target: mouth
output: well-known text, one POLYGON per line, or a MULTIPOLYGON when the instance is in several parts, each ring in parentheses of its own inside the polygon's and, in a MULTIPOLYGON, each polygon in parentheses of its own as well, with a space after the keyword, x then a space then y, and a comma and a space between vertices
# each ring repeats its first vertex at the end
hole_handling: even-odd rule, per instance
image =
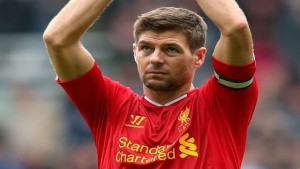
POLYGON ((162 71, 148 71, 147 74, 158 75, 163 75, 168 74, 166 72, 162 71))
POLYGON ((167 74, 165 72, 161 71, 150 71, 147 73, 156 74, 167 74))

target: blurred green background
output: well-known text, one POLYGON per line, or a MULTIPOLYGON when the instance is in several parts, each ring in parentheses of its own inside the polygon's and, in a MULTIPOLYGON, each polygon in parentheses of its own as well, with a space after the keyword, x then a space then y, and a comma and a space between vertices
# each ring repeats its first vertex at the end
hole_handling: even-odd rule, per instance
MULTIPOLYGON (((45 50, 42 38, 42 33, 51 19, 68 1, 64 0, 0 0, 0 169, 96 169, 96 154, 92 138, 87 127, 74 107, 67 98, 62 89, 54 82, 55 76, 45 50)), ((247 15, 253 35, 256 59, 260 94, 256 110, 249 128, 248 139, 242 169, 300 169, 300 59, 299 55, 300 51, 300 0, 240 0, 238 2, 247 15)), ((130 87, 138 93, 142 94, 142 86, 139 80, 132 54, 132 24, 138 15, 157 7, 166 6, 184 7, 203 14, 197 5, 193 0, 116 0, 81 40, 100 65, 105 75, 130 87)), ((205 65, 198 72, 193 84, 200 85, 212 74, 212 68, 210 64, 210 57, 219 34, 215 26, 204 16, 209 26, 207 47, 208 53, 205 65)))

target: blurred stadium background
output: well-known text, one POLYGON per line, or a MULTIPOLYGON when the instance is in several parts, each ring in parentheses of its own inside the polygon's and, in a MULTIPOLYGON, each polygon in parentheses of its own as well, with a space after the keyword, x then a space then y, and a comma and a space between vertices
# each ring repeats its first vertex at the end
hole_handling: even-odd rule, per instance
MULTIPOLYGON (((91 136, 88 129, 77 111, 66 97, 62 90, 54 81, 55 76, 45 51, 42 39, 42 33, 53 16, 66 4, 68 0, 0 0, 0 169, 96 169, 96 154, 91 136)), ((239 2, 248 17, 253 34, 257 64, 257 76, 260 86, 260 94, 258 104, 249 129, 246 151, 242 169, 300 169, 300 42, 300 0, 240 0, 239 2)), ((193 0, 116 0, 89 31, 82 40, 101 66, 104 73, 130 87, 138 93, 142 94, 142 87, 138 77, 132 55, 132 25, 137 15, 156 7, 165 6, 173 6, 189 8, 201 14, 201 11, 193 0)), ((212 75, 212 69, 210 65, 210 57, 215 43, 218 38, 218 31, 206 17, 209 27, 207 49, 208 47, 208 56, 204 67, 198 71, 195 81, 195 85, 200 85, 207 78, 212 75)))

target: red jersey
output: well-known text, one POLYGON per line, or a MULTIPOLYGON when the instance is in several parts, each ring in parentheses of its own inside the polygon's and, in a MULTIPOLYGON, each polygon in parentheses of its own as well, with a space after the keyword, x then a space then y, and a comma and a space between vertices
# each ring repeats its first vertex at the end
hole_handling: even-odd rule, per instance
POLYGON ((96 63, 90 71, 80 77, 67 82, 59 82, 63 87, 69 97, 81 113, 89 127, 94 138, 97 150, 99 169, 214 169, 238 169, 241 165, 246 141, 247 129, 255 107, 258 95, 257 83, 254 77, 255 67, 254 62, 246 66, 230 66, 213 59, 213 63, 216 73, 203 85, 190 91, 177 99, 165 105, 160 105, 143 96, 139 96, 130 89, 102 75, 100 70, 96 63))

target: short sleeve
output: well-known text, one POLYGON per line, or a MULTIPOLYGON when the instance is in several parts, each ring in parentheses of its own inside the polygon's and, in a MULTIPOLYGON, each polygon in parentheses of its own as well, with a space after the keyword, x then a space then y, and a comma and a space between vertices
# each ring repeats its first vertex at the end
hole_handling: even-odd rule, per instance
POLYGON ((91 129, 93 128, 96 118, 98 122, 99 121, 104 121, 105 116, 104 111, 105 113, 105 106, 106 98, 105 96, 106 86, 104 78, 98 66, 95 62, 92 68, 86 73, 72 80, 61 82, 57 77, 56 82, 61 85, 69 98, 73 103, 82 115, 85 120, 91 129))
POLYGON ((236 89, 240 89, 245 88, 249 86, 253 83, 253 78, 256 68, 255 60, 251 63, 247 65, 243 66, 237 66, 227 65, 213 57, 213 61, 212 61, 215 72, 214 74, 219 84, 223 85, 230 88, 236 89))
POLYGON ((222 149, 227 152, 229 158, 235 158, 229 155, 233 152, 237 153, 237 157, 242 158, 246 142, 247 130, 256 106, 258 95, 258 89, 257 82, 255 78, 255 62, 250 63, 249 65, 241 66, 233 66, 225 64, 213 58, 213 65, 216 72, 224 79, 234 83, 240 83, 252 79, 252 82, 248 85, 240 88, 236 88, 222 84, 218 78, 214 75, 202 86, 201 91, 205 99, 206 106, 208 109, 211 119, 209 125, 209 130, 212 130, 211 134, 216 138, 211 144, 219 144, 222 149))

